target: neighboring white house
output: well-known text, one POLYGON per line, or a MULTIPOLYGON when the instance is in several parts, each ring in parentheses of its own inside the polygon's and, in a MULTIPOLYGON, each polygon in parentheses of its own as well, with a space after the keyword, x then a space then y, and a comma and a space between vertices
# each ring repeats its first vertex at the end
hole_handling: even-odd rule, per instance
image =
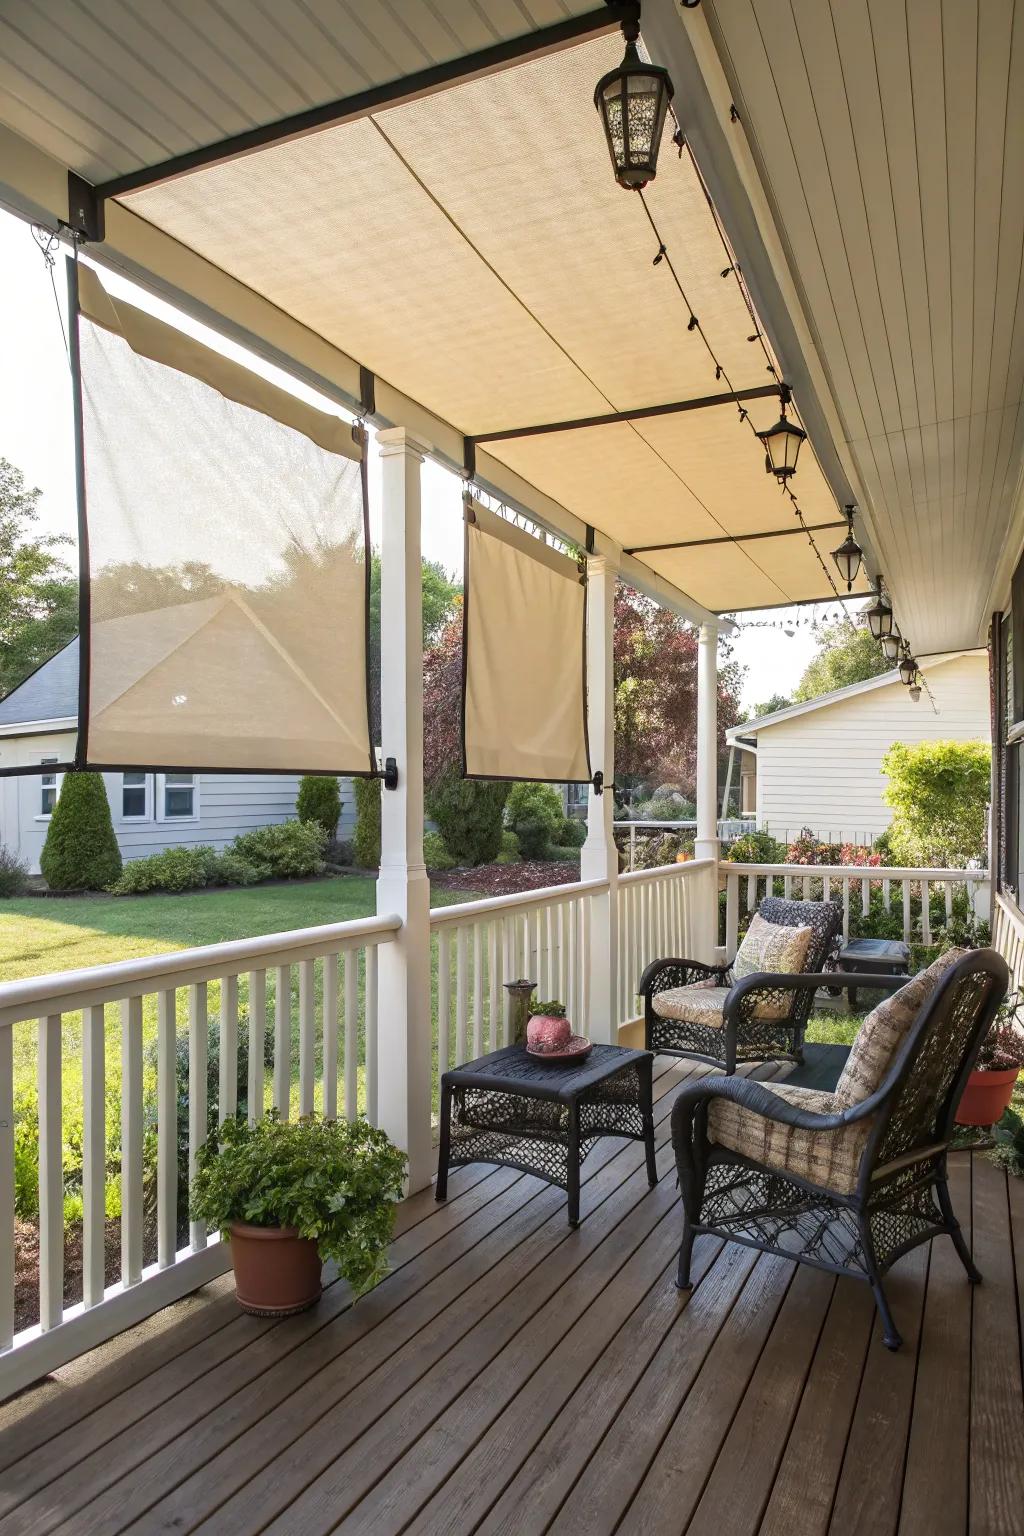
MULTIPOLYGON (((221 849, 242 831, 294 818, 299 779, 294 775, 124 772, 104 774, 115 833, 124 859, 138 858, 174 846, 205 844, 221 849)), ((78 698, 78 643, 77 638, 0 702, 0 768, 37 764, 42 768, 74 758, 78 698)), ((0 843, 18 855, 36 874, 53 806, 60 789, 61 774, 43 771, 38 775, 0 778, 0 843)), ((343 806, 339 837, 351 836, 355 818, 351 780, 340 779, 343 806)))
POLYGON ((727 733, 727 742, 737 753, 742 812, 756 816, 757 826, 781 840, 790 840, 806 827, 832 841, 870 842, 889 826, 891 812, 882 799, 886 781, 880 763, 892 742, 914 743, 932 739, 990 740, 988 654, 981 650, 947 653, 929 658, 922 668, 927 687, 915 704, 895 670, 733 727, 727 733))

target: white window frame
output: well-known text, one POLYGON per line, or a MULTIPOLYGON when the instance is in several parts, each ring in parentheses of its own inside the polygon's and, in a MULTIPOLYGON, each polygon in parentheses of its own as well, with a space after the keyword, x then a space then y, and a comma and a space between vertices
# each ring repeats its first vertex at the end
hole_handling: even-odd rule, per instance
MULTIPOLYGON (((143 785, 125 785, 126 772, 121 772, 120 777, 120 818, 121 822, 135 823, 148 822, 153 819, 153 798, 152 775, 143 773, 143 785), (125 790, 142 788, 144 792, 144 808, 142 812, 137 814, 128 814, 124 808, 124 800, 125 790)), ((137 774, 140 770, 129 770, 137 774)))
MULTIPOLYGON (((39 758, 39 764, 53 768, 52 776, 54 781, 54 802, 55 806, 59 797, 64 775, 56 771, 56 766, 60 760, 59 756, 48 754, 39 758)), ((35 821, 49 824, 53 812, 46 813, 40 809, 35 816, 35 821)), ((37 803, 41 809, 43 789, 50 787, 43 782, 44 777, 48 777, 52 775, 41 775, 39 787, 40 797, 37 803)))
MULTIPOLYGON (((188 816, 166 815, 167 772, 156 775, 156 819, 160 824, 181 825, 189 825, 197 823, 200 818, 200 790, 198 774, 191 774, 193 799, 192 814, 188 816)), ((172 771, 170 776, 174 777, 178 771, 172 771)))

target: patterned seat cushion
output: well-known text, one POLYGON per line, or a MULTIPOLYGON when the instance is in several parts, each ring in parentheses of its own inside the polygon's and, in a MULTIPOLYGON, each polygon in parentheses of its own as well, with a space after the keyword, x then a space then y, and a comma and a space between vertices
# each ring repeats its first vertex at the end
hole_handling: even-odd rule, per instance
POLYGON ((893 994, 885 999, 866 1017, 857 1034, 836 1088, 836 1096, 841 1108, 851 1107, 868 1097, 878 1089, 922 1007, 929 998, 942 977, 967 951, 963 949, 951 949, 893 994))
POLYGON ((653 1010, 658 1017, 713 1028, 722 1028, 724 1004, 730 989, 723 986, 710 986, 700 982, 665 990, 655 994, 652 999, 653 1010))
MULTIPOLYGON (((801 973, 805 968, 813 934, 812 926, 794 926, 774 924, 755 913, 733 963, 733 977, 738 980, 755 973, 801 973)), ((785 1019, 792 1009, 793 994, 782 994, 778 999, 758 1001, 754 1017, 765 1020, 785 1019)))
MULTIPOLYGON (((709 1112, 708 1131, 711 1141, 733 1150, 762 1165, 841 1193, 852 1193, 856 1186, 861 1157, 871 1128, 871 1119, 832 1131, 809 1131, 779 1123, 727 1099, 712 1099, 709 1112)), ((837 1113, 843 1108, 835 1093, 782 1083, 770 1085, 770 1092, 798 1107, 822 1115, 837 1113)))

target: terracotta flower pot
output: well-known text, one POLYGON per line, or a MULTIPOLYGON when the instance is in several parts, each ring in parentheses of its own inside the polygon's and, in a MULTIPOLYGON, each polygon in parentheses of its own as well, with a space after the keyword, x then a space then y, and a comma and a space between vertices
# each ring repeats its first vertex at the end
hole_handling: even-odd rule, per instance
POLYGON ((299 1237, 295 1228, 268 1228, 234 1222, 230 1229, 231 1247, 237 1299, 243 1310, 258 1316, 283 1316, 304 1311, 316 1303, 321 1293, 321 1262, 315 1242, 299 1237))
POLYGON ((996 1123, 1010 1104, 1019 1069, 1014 1068, 1002 1071, 974 1070, 970 1075, 956 1113, 956 1120, 959 1124, 988 1127, 996 1123))

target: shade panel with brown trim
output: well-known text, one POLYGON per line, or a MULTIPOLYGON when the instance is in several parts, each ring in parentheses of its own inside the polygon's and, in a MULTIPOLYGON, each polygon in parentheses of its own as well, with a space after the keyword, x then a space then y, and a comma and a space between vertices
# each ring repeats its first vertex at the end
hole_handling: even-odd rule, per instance
POLYGON ((463 736, 464 770, 467 777, 586 783, 591 777, 587 737, 585 653, 586 591, 577 563, 474 501, 467 508, 465 573, 463 736))
POLYGON ((368 551, 363 436, 341 418, 317 409, 187 335, 105 291, 94 271, 79 272, 79 339, 88 567, 84 609, 83 694, 78 759, 81 765, 223 771, 368 773, 372 768, 367 700, 368 551))

